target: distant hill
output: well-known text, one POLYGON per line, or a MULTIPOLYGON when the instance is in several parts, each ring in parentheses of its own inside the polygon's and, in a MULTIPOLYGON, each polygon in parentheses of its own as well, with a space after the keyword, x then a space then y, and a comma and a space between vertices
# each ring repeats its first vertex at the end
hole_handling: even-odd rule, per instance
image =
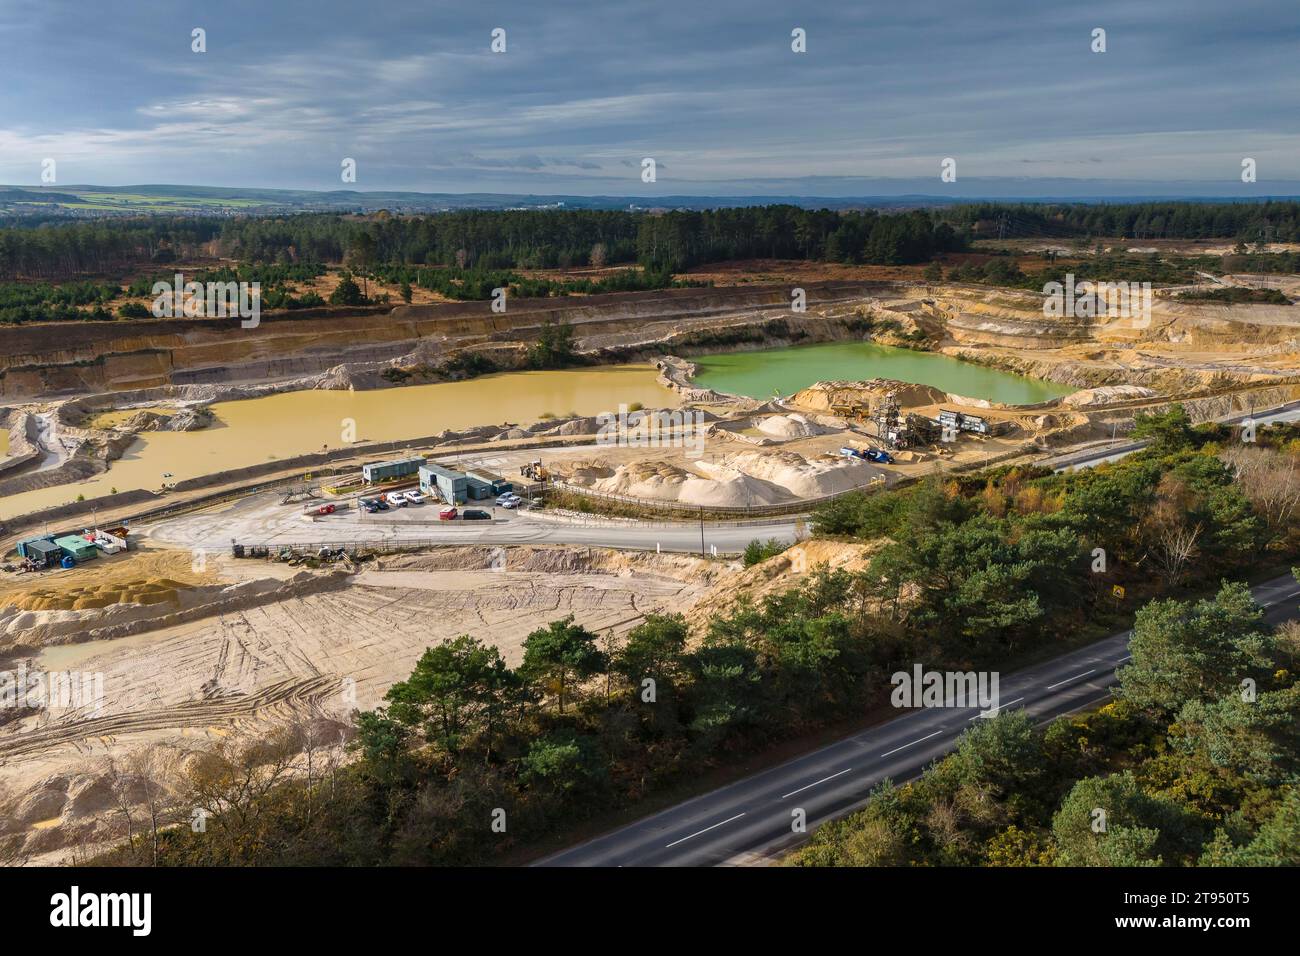
POLYGON ((30 190, 18 187, 0 187, 0 204, 11 203, 41 203, 45 204, 54 203, 74 203, 78 201, 78 197, 70 193, 38 191, 30 190))
MULTIPOLYGON (((786 204, 803 208, 900 210, 965 205, 982 201, 1001 202, 1018 201, 1009 196, 947 196, 919 193, 896 195, 841 197, 757 194, 747 195, 588 196, 493 193, 428 193, 411 191, 299 190, 151 184, 125 186, 67 185, 54 189, 0 185, 0 215, 9 217, 87 217, 165 213, 221 216, 283 212, 373 212, 384 209, 397 213, 424 213, 470 209, 695 210, 786 204)), ((1294 195, 1204 197, 1189 192, 1142 195, 1032 196, 1020 201, 1039 203, 1132 203, 1158 201, 1237 202, 1290 198, 1294 195)))

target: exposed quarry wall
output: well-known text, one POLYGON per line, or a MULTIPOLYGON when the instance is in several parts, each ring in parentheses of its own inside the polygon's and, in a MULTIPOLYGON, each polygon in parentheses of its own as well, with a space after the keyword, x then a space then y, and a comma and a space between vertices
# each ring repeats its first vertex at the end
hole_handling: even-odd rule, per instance
MULTIPOLYGON (((238 319, 189 319, 112 322, 58 323, 0 328, 0 397, 11 398, 137 388, 169 384, 223 382, 314 374, 345 362, 382 361, 398 357, 422 339, 460 339, 458 345, 532 339, 545 321, 563 321, 580 326, 579 335, 598 335, 650 322, 789 303, 789 289, 785 285, 718 289, 679 289, 580 297, 514 300, 503 314, 492 313, 489 301, 400 307, 384 312, 351 309, 345 314, 320 310, 263 316, 257 328, 243 329, 238 319)), ((805 287, 810 305, 885 288, 879 283, 822 283, 805 287)))
MULTIPOLYGON (((316 376, 339 365, 380 366, 416 352, 436 358, 446 348, 500 349, 532 341, 546 320, 572 323, 584 348, 612 357, 642 357, 649 345, 662 344, 680 354, 748 347, 744 339, 712 342, 700 330, 758 323, 764 311, 780 311, 805 334, 797 341, 818 341, 815 316, 789 313, 790 287, 784 284, 512 300, 504 314, 493 313, 488 302, 403 306, 392 309, 322 310, 264 316, 258 328, 242 329, 238 319, 64 323, 0 328, 0 398, 122 390, 168 384, 206 384, 316 376)), ((1030 352, 1077 347, 1137 348, 1148 342, 1243 353, 1261 348, 1295 348, 1300 332, 1300 308, 1265 305, 1224 306, 1156 297, 1149 320, 1044 315, 1041 293, 973 285, 865 282, 807 283, 809 307, 865 305, 872 314, 912 332, 919 328, 953 348, 1015 349, 1030 352)), ((1098 386, 1108 380, 1093 374, 1067 383, 1098 386)), ((781 344, 780 335, 768 335, 751 346, 781 344)), ((1034 374, 1064 382, 1059 373, 1035 369, 1034 374)))
POLYGON ((0 428, 9 432, 9 445, 7 458, 0 459, 0 479, 22 470, 43 457, 43 453, 38 443, 38 428, 37 419, 32 414, 5 409, 0 409, 0 428))

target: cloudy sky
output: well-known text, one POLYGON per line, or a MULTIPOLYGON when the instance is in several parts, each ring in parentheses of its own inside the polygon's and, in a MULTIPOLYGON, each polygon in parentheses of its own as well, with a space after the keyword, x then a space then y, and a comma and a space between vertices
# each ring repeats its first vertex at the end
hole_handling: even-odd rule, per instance
POLYGON ((55 158, 59 183, 163 183, 339 189, 342 158, 357 160, 356 189, 637 195, 787 193, 833 196, 910 192, 1043 195, 1131 188, 1151 193, 1187 191, 1226 195, 1295 192, 1300 176, 1300 4, 1292 0, 930 0, 926 3, 802 0, 621 0, 537 2, 361 0, 167 0, 4 0, 0 13, 0 183, 39 184, 42 159, 55 158), (1246 188, 1239 181, 1243 157, 1256 159, 1259 183, 1246 188), (658 183, 641 183, 642 157, 657 159, 658 183), (956 158, 958 183, 940 183, 940 162, 956 158), (791 52, 791 30, 807 30, 807 53, 791 52), (206 53, 191 52, 191 30, 206 29, 206 53), (506 53, 490 52, 491 31, 506 30, 506 53), (1106 29, 1106 53, 1090 51, 1095 27, 1106 29))

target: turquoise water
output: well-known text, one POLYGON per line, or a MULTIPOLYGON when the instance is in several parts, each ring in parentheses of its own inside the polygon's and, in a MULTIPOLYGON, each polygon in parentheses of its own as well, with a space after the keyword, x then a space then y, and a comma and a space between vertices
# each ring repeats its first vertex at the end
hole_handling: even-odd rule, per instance
POLYGON ((976 365, 938 354, 860 342, 823 344, 692 357, 699 369, 694 385, 759 399, 771 398, 776 393, 787 396, 818 381, 886 378, 932 386, 961 396, 1008 404, 1032 404, 1067 395, 1076 389, 976 365))

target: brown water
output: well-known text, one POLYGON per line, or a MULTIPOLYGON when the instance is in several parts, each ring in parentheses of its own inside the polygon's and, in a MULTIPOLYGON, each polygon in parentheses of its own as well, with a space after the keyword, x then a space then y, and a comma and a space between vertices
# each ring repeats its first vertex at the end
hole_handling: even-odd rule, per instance
POLYGON ((79 494, 89 499, 119 491, 160 488, 168 472, 167 483, 349 444, 347 439, 358 441, 388 441, 436 434, 442 430, 501 423, 529 424, 549 413, 558 417, 616 412, 620 403, 669 408, 679 403, 675 393, 657 383, 654 367, 645 365, 595 367, 575 370, 504 373, 465 381, 358 392, 317 390, 282 393, 260 398, 214 404, 215 424, 194 432, 148 432, 137 439, 107 472, 86 481, 0 498, 0 518, 74 501, 79 494), (355 435, 345 435, 348 419, 355 423, 355 435))

